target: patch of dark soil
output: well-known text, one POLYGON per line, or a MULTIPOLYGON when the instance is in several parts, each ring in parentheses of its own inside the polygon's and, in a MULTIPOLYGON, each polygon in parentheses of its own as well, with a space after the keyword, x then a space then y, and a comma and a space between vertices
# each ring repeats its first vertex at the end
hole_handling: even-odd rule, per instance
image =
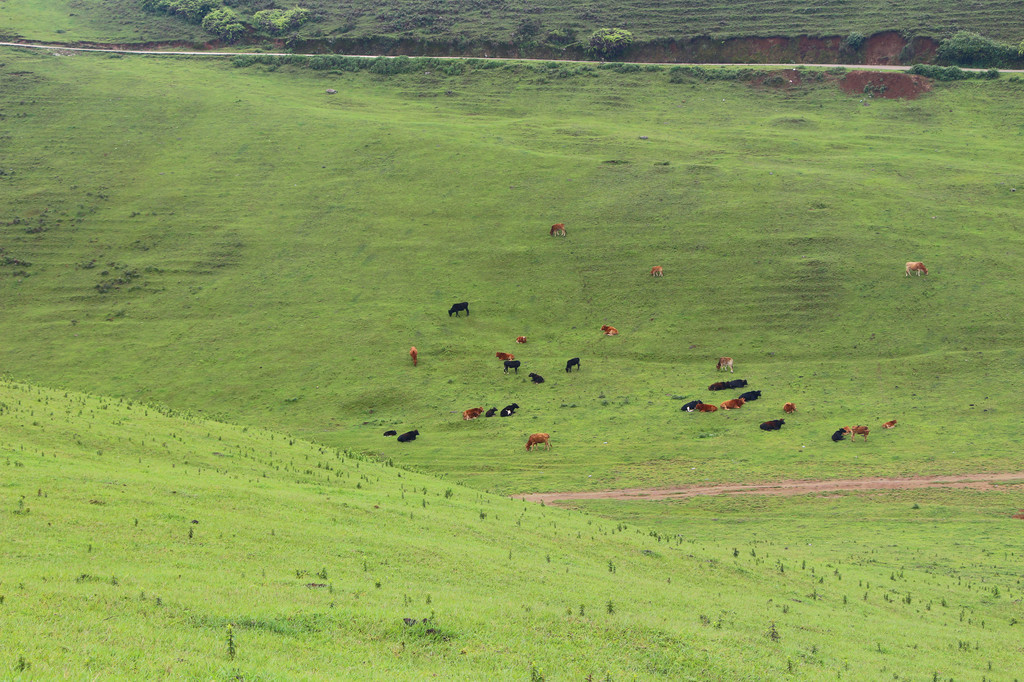
POLYGON ((868 94, 874 97, 915 99, 922 94, 931 90, 932 85, 931 80, 921 76, 898 72, 851 71, 844 78, 839 81, 840 88, 848 94, 868 94))

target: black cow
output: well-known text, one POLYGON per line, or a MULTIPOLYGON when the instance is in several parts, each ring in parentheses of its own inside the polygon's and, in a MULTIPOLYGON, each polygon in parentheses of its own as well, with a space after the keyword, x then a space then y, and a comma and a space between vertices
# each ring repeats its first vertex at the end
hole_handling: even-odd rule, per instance
POLYGON ((501 417, 505 417, 514 416, 515 410, 519 408, 518 404, 513 403, 503 408, 499 413, 501 417))
POLYGON ((486 411, 485 416, 486 417, 493 417, 498 411, 497 407, 493 407, 486 411))
POLYGON ((839 442, 845 439, 846 433, 845 429, 841 428, 833 433, 831 437, 834 442, 839 442))
POLYGON ((767 431, 773 430, 777 430, 781 429, 781 426, 785 423, 785 419, 777 419, 764 422, 765 423, 760 424, 760 429, 767 431))
POLYGON ((453 313, 458 316, 460 311, 465 311, 468 317, 469 313, 468 306, 468 302, 463 302, 459 303, 456 303, 452 305, 448 312, 449 316, 451 317, 453 313))
POLYGON ((690 402, 683 405, 680 411, 692 412, 696 410, 697 405, 704 404, 699 400, 695 400, 690 402))
POLYGON ((518 374, 518 370, 521 364, 521 362, 517 360, 504 360, 504 373, 508 373, 509 369, 514 369, 516 374, 518 374))
POLYGON ((731 389, 746 387, 748 385, 748 381, 743 379, 736 379, 725 382, 728 388, 731 389))
POLYGON ((531 373, 527 376, 536 384, 544 383, 544 378, 536 373, 531 373))
POLYGON ((756 400, 761 396, 761 390, 751 391, 743 393, 739 397, 744 399, 748 402, 756 400))
POLYGON ((401 434, 397 437, 397 441, 402 443, 412 441, 416 439, 419 434, 418 430, 415 430, 401 434))
POLYGON ((724 390, 729 388, 728 382, 715 382, 708 387, 708 391, 715 391, 724 390))
POLYGON ((391 436, 395 436, 397 435, 397 431, 393 430, 388 430, 382 434, 386 437, 391 436))
POLYGON ((580 368, 580 359, 578 356, 567 361, 566 366, 566 373, 571 372, 572 367, 574 366, 577 368, 577 372, 580 368))

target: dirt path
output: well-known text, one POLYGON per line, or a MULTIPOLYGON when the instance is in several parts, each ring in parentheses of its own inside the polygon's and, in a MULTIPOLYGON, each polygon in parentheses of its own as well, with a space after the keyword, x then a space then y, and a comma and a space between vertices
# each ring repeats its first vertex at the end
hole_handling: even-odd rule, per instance
POLYGON ((1008 472, 1010 473, 968 474, 924 477, 847 479, 802 481, 794 480, 763 483, 739 484, 692 485, 669 488, 645 489, 641 488, 578 492, 515 494, 512 498, 535 502, 553 503, 577 500, 618 500, 649 501, 669 499, 682 499, 700 496, 752 494, 757 495, 782 495, 787 496, 828 492, 906 489, 940 487, 969 488, 983 490, 995 489, 994 483, 1009 482, 1024 484, 1024 472, 1008 472))
MULTIPOLYGON (((67 45, 19 42, 0 42, 0 46, 16 47, 75 52, 100 52, 155 56, 194 56, 217 57, 248 56, 282 56, 312 57, 324 55, 286 52, 277 53, 261 52, 183 51, 72 47, 67 45)), ((793 62, 772 64, 760 63, 705 63, 677 62, 653 63, 641 62, 645 65, 650 64, 661 66, 718 66, 742 68, 777 67, 786 67, 793 68, 798 65, 793 62)), ((842 67, 853 70, 882 71, 908 71, 910 66, 849 64, 798 64, 802 66, 820 68, 842 67)), ((489 58, 473 58, 473 59, 494 61, 555 62, 598 64, 592 61, 515 58, 489 58)), ((1002 73, 1024 73, 1024 70, 998 69, 1002 73)), ((382 55, 337 55, 356 57, 375 58, 382 55)), ((437 59, 467 59, 467 57, 438 56, 437 59)), ((985 71, 988 69, 960 67, 966 71, 985 71)))

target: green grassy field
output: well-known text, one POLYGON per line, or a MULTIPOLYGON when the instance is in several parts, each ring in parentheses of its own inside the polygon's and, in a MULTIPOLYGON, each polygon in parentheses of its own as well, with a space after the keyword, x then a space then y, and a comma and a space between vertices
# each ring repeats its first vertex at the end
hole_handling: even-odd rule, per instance
MULTIPOLYGON (((515 0, 489 6, 470 0, 456 0, 445 3, 403 0, 365 0, 343 4, 333 0, 308 0, 298 5, 310 10, 314 19, 297 30, 302 37, 416 37, 447 41, 543 42, 558 45, 587 38, 596 28, 616 26, 631 30, 639 40, 704 35, 717 37, 869 34, 892 30, 941 38, 960 30, 975 31, 992 38, 1014 43, 1020 41, 1022 22, 1019 3, 995 0, 967 4, 944 0, 937 2, 917 0, 895 4, 870 0, 851 3, 831 0, 825 2, 754 0, 738 3, 683 1, 532 3, 515 0)), ((38 40, 128 42, 212 39, 198 26, 160 14, 143 12, 140 0, 98 0, 86 3, 69 0, 6 0, 0 7, 0 33, 38 40)), ((229 3, 244 20, 251 20, 252 12, 268 8, 265 2, 242 0, 229 3)))
POLYGON ((0 610, 6 623, 0 638, 0 675, 6 679, 423 679, 736 679, 925 679, 1010 679, 1019 672, 1020 556, 1006 494, 934 493, 785 501, 703 500, 673 510, 654 504, 594 511, 630 519, 627 523, 502 498, 264 430, 242 428, 132 402, 0 382, 0 516, 0 610))
POLYGON ((1008 372, 1021 362, 1022 328, 1016 295, 1023 174, 1016 148, 1018 80, 937 86, 926 98, 911 102, 850 97, 825 80, 782 92, 735 83, 670 83, 668 72, 512 67, 385 76, 196 63, 8 53, 4 54, 5 172, 0 207, 3 247, 0 367, 18 379, 159 403, 385 456, 489 490, 507 492, 786 478, 1020 470, 1019 431, 1008 372), (708 393, 718 355, 735 356, 737 373, 764 396, 738 412, 681 414, 682 400, 721 401, 739 392, 708 393), (833 444, 829 434, 852 421, 876 430, 868 444, 833 444), (462 421, 462 409, 521 404, 516 418, 462 421), (757 429, 789 400, 800 409, 777 434, 757 429), (553 455, 524 452, 525 436, 537 430, 553 434, 553 455), (420 429, 422 439, 406 447, 380 436, 387 429, 420 429), (524 365, 520 375, 503 375, 495 351, 515 352, 524 365), (903 262, 928 262, 928 277, 904 277, 903 262), (448 317, 451 302, 471 301, 471 316, 448 317), (547 227, 565 221, 569 237, 550 238, 547 227), (565 375, 564 362, 581 356, 582 372, 565 375), (619 327, 617 338, 600 334, 601 323, 619 327), (409 345, 420 349, 420 366, 410 366, 409 345), (902 425, 890 433, 877 427, 895 417, 902 425), (665 266, 665 278, 647 276, 653 264, 665 266), (548 378, 542 386, 529 383, 528 371, 548 378))

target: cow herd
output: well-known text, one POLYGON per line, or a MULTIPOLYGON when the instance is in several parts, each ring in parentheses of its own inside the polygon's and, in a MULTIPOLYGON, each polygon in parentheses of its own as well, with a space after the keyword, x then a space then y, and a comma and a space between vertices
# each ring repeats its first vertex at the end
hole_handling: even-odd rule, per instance
MULTIPOLYGON (((681 410, 690 413, 724 411, 741 409, 745 404, 760 399, 762 393, 759 389, 742 393, 738 397, 721 402, 718 406, 695 399, 683 405, 681 410)), ((499 411, 495 406, 485 411, 481 406, 462 411, 463 420, 472 420, 483 416, 487 418, 497 415, 510 418, 520 406, 512 403, 499 411)), ((849 437, 851 444, 859 434, 866 441, 870 431, 867 426, 857 425, 844 427, 835 431, 831 437, 834 442, 839 442, 849 437)), ((503 370, 506 375, 512 369, 516 375, 522 363, 513 354, 499 351, 494 356, 503 362, 503 370)), ((744 378, 712 383, 708 388, 709 392, 745 388, 749 383, 744 378)), ((546 449, 550 449, 550 435, 546 433, 535 433, 530 435, 525 447, 530 452, 535 445, 543 444, 546 449)), ((771 419, 760 424, 759 429, 766 431, 779 431, 785 423, 785 419, 771 419)), ((461 312, 469 313, 469 302, 457 302, 448 309, 448 316, 460 317, 461 312)), ((716 370, 734 372, 734 360, 730 357, 720 357, 716 365, 716 370)), ((906 262, 906 276, 913 272, 927 275, 928 271, 922 262, 906 262)), ((549 235, 566 237, 565 224, 556 223, 550 227, 549 235)), ((417 429, 397 436, 397 441, 403 443, 415 440, 419 433, 417 429)), ((566 361, 565 371, 570 374, 574 366, 577 371, 581 369, 579 356, 566 361)), ((619 335, 618 329, 609 325, 602 325, 600 329, 607 336, 619 335)), ((787 401, 782 408, 786 415, 796 413, 796 404, 787 401)), ((413 345, 409 352, 413 365, 418 366, 418 351, 413 345)), ((663 267, 653 266, 649 275, 663 278, 663 267)), ((529 377, 534 384, 544 383, 544 377, 530 372, 529 377)), ((896 419, 882 424, 883 429, 890 429, 896 426, 896 419)), ((516 344, 527 344, 526 336, 515 337, 516 344)), ((385 432, 383 436, 395 436, 398 432, 391 430, 385 432)))

